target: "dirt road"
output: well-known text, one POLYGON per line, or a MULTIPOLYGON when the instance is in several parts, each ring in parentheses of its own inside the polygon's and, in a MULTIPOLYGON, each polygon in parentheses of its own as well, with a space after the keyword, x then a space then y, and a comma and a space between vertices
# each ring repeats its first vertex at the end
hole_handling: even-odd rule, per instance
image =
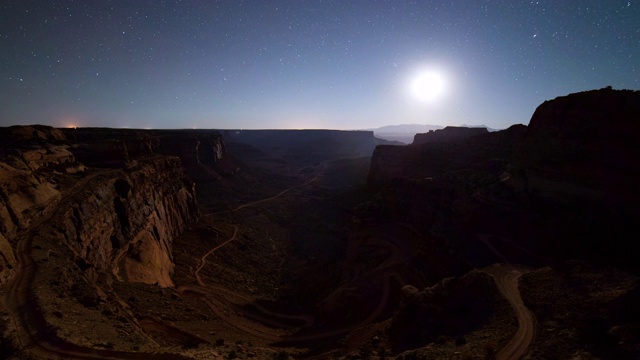
POLYGON ((200 264, 194 272, 194 275, 197 281, 200 286, 205 286, 205 285, 201 278, 199 274, 200 271, 204 266, 206 262, 206 258, 214 252, 220 248, 235 240, 238 231, 238 227, 234 225, 234 230, 233 234, 229 239, 218 245, 209 250, 206 254, 201 257, 200 264))
MULTIPOLYGON (((368 275, 380 273, 382 281, 382 294, 377 306, 367 318, 362 320, 357 323, 319 333, 301 336, 276 336, 272 333, 246 324, 246 319, 253 319, 261 323, 268 323, 275 324, 282 320, 296 320, 301 322, 302 327, 312 326, 315 322, 313 316, 306 314, 283 314, 274 312, 257 305, 252 305, 260 314, 250 314, 244 313, 242 317, 237 319, 228 315, 223 309, 234 305, 229 299, 236 298, 244 298, 241 294, 237 294, 229 290, 206 284, 200 275, 200 270, 204 267, 206 258, 216 251, 229 244, 236 239, 239 228, 234 225, 233 235, 223 242, 215 246, 203 255, 193 275, 201 288, 189 286, 179 286, 178 291, 182 293, 198 294, 216 315, 232 326, 244 332, 269 341, 299 342, 326 338, 347 333, 371 323, 380 315, 387 305, 390 295, 392 278, 402 283, 402 278, 399 273, 390 269, 396 264, 403 261, 406 256, 387 237, 391 235, 371 234, 375 237, 380 237, 379 243, 383 245, 389 249, 389 257, 368 275), (220 293, 226 293, 222 297, 220 293)), ((214 215, 230 212, 235 212, 248 207, 264 203, 278 198, 293 189, 302 187, 310 184, 317 180, 324 172, 326 165, 312 178, 302 184, 290 187, 271 197, 241 205, 233 209, 209 214, 214 215)))
POLYGON ((518 322, 518 329, 510 341, 498 353, 496 358, 499 360, 510 360, 522 358, 527 352, 535 334, 535 326, 533 316, 527 307, 523 303, 518 287, 519 278, 522 274, 520 270, 515 267, 510 265, 495 264, 483 270, 493 277, 498 288, 501 293, 508 301, 515 311, 518 322))
POLYGON ((207 216, 225 213, 230 212, 234 212, 244 208, 253 206, 262 203, 277 199, 291 190, 309 185, 310 183, 314 182, 323 174, 326 169, 326 164, 323 164, 322 169, 311 179, 302 184, 290 187, 271 197, 251 202, 241 205, 233 209, 221 211, 205 214, 207 216))
MULTIPOLYGON (((221 248, 236 240, 239 229, 240 228, 233 224, 234 232, 228 239, 212 248, 205 254, 201 258, 198 266, 194 272, 194 276, 200 288, 182 285, 178 287, 178 292, 197 294, 206 303, 213 313, 230 325, 244 332, 269 341, 276 341, 280 340, 283 333, 275 335, 275 331, 270 331, 266 329, 261 330, 254 325, 248 325, 245 318, 252 318, 256 319, 260 318, 259 322, 272 323, 278 323, 278 320, 272 320, 263 317, 269 317, 281 320, 292 320, 299 321, 306 326, 312 325, 314 321, 313 317, 308 315, 299 315, 283 314, 270 311, 258 305, 252 305, 262 315, 248 314, 238 319, 228 315, 223 309, 226 307, 237 307, 228 299, 237 298, 248 300, 244 296, 223 288, 207 285, 199 274, 206 263, 206 258, 221 248), (226 293, 226 299, 220 296, 220 292, 226 293)), ((273 196, 244 204, 232 209, 228 210, 205 214, 205 216, 217 215, 230 212, 235 212, 245 208, 268 202, 276 199, 294 189, 306 186, 318 180, 327 167, 323 164, 322 169, 312 178, 301 184, 290 187, 273 196)))
POLYGON ((90 359, 188 359, 176 354, 164 354, 134 353, 87 348, 70 343, 57 337, 53 332, 49 330, 46 322, 42 315, 37 309, 37 305, 32 298, 32 286, 37 269, 37 265, 32 257, 32 242, 35 235, 43 227, 50 223, 58 213, 57 209, 65 209, 77 194, 84 190, 92 180, 102 176, 112 176, 118 170, 98 173, 88 176, 82 180, 64 194, 52 210, 32 223, 28 230, 24 231, 18 235, 15 254, 17 262, 15 269, 15 276, 8 286, 4 299, 4 304, 9 311, 16 331, 21 350, 39 358, 90 359))

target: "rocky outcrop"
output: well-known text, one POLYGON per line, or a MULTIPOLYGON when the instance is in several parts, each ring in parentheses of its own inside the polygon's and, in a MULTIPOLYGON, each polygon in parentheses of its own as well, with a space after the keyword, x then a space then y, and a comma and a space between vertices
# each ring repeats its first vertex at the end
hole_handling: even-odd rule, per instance
POLYGON ((431 130, 427 133, 419 133, 415 135, 412 145, 416 145, 430 143, 459 143, 464 141, 471 137, 488 133, 487 128, 478 128, 462 127, 448 126, 443 129, 431 130))
POLYGON ((494 313, 494 309, 496 301, 503 301, 493 279, 488 274, 478 271, 473 271, 461 277, 444 279, 435 285, 421 291, 410 285, 403 286, 401 302, 391 321, 388 332, 389 338, 395 351, 401 351, 418 348, 435 341, 439 337, 460 337, 474 330, 487 323, 494 313))
POLYGON ((238 171, 240 167, 227 152, 225 141, 217 130, 150 130, 95 128, 78 128, 76 129, 62 129, 66 136, 76 144, 72 150, 79 161, 91 166, 116 168, 124 166, 135 159, 146 158, 161 155, 175 156, 179 157, 189 177, 198 182, 215 180, 238 171))
POLYGON ((101 129, 83 130, 69 133, 72 129, 65 130, 72 142, 59 130, 42 126, 2 128, 0 135, 3 139, 17 139, 21 141, 3 143, 0 170, 0 278, 5 280, 16 263, 14 249, 20 236, 24 236, 34 224, 54 219, 54 231, 49 235, 51 241, 67 244, 81 261, 84 267, 94 268, 100 272, 112 272, 122 280, 171 286, 173 266, 171 251, 171 240, 186 229, 197 217, 197 207, 194 184, 187 176, 179 157, 154 155, 152 145, 156 143, 151 135, 128 132, 120 133, 111 129, 102 135, 101 129), (62 200, 69 205, 61 209, 57 207, 62 200))
POLYGON ((488 132, 486 128, 458 128, 448 127, 444 129, 416 135, 425 135, 424 141, 407 146, 397 146, 381 145, 375 148, 372 158, 368 181, 369 186, 379 186, 395 179, 431 180, 448 172, 465 170, 469 171, 499 173, 503 171, 510 158, 514 148, 518 145, 526 130, 526 125, 514 125, 506 130, 494 132, 488 132))
MULTIPOLYGON (((634 271, 639 269, 637 262, 632 256, 639 248, 634 236, 640 229, 634 220, 640 216, 640 194, 637 190, 636 171, 640 166, 640 91, 616 90, 607 88, 567 95, 545 102, 536 109, 521 145, 517 148, 503 177, 503 184, 509 187, 510 192, 521 199, 517 205, 526 211, 516 221, 527 226, 518 226, 523 230, 512 233, 515 239, 531 238, 530 242, 542 247, 540 251, 561 259, 577 258, 609 263, 634 271)), ((512 217, 515 211, 508 211, 512 217)))
POLYGON ((11 243, 18 232, 26 230, 35 219, 51 211, 54 204, 60 197, 60 186, 59 181, 66 175, 83 171, 83 166, 76 163, 74 156, 68 149, 64 135, 56 129, 38 125, 34 126, 16 126, 8 128, 0 129, 0 137, 1 141, 0 149, 0 283, 6 278, 10 269, 16 265, 11 243))
POLYGON ((534 314, 537 325, 536 338, 528 355, 532 358, 544 358, 551 354, 558 358, 576 358, 576 353, 589 351, 584 358, 636 359, 640 357, 640 312, 637 305, 640 300, 640 284, 637 277, 613 268, 597 266, 581 261, 568 261, 559 263, 552 267, 544 267, 523 275, 520 279, 519 289, 526 305, 534 314))
POLYGON ((415 161, 412 155, 413 153, 410 149, 404 146, 380 145, 375 148, 371 160, 371 164, 368 179, 368 184, 373 185, 379 185, 394 178, 404 178, 410 176, 411 170, 415 161))
POLYGON ((95 190, 73 202, 67 209, 57 216, 56 225, 57 232, 52 237, 71 246, 82 259, 85 266, 95 267, 98 272, 112 272, 121 279, 135 282, 156 283, 162 286, 173 286, 171 276, 173 269, 171 246, 173 238, 183 232, 197 217, 197 209, 193 183, 186 177, 178 157, 162 157, 151 160, 140 161, 136 167, 108 176, 94 184, 95 190))
POLYGON ((59 143, 63 143, 67 140, 62 131, 48 126, 38 125, 32 125, 30 126, 12 126, 7 128, 3 128, 0 132, 1 147, 4 149, 9 149, 31 145, 48 143, 50 144, 59 143))
POLYGON ((380 147, 374 152, 369 178, 369 186, 380 191, 381 208, 401 209, 390 212, 398 219, 409 222, 444 245, 471 260, 472 266, 484 266, 494 261, 508 261, 538 265, 549 259, 560 260, 578 258, 613 264, 637 272, 639 267, 631 254, 637 253, 639 247, 634 237, 640 228, 633 220, 640 216, 640 194, 637 190, 635 169, 640 168, 640 92, 607 88, 563 96, 546 102, 538 107, 528 126, 515 125, 506 130, 473 136, 461 142, 430 142, 408 146, 404 148, 380 147), (502 254, 498 257, 483 244, 482 238, 489 241, 502 254), (448 191, 433 191, 440 188, 448 191))
POLYGON ((65 174, 81 171, 82 167, 76 164, 73 154, 68 151, 68 146, 58 143, 65 140, 63 135, 55 129, 39 127, 15 127, 0 129, 0 137, 16 140, 4 142, 1 149, 2 155, 0 166, 0 232, 7 238, 13 238, 17 231, 26 229, 34 218, 40 213, 45 213, 48 209, 48 205, 59 196, 59 185, 55 176, 49 177, 48 175, 65 174))
POLYGON ((213 165, 222 159, 226 153, 226 147, 224 141, 220 135, 216 133, 178 132, 174 134, 159 135, 159 143, 155 150, 157 153, 174 155, 180 157, 185 166, 201 165, 199 164, 213 165))
POLYGON ((637 169, 640 165, 640 91, 616 90, 607 88, 562 96, 543 103, 537 108, 532 117, 522 144, 513 156, 510 173, 520 181, 520 186, 526 186, 526 191, 531 191, 550 196, 564 195, 569 196, 614 197, 618 199, 638 198, 633 169, 637 169))
POLYGON ((4 283, 10 275, 11 270, 17 265, 16 260, 14 252, 12 246, 2 233, 0 233, 0 284, 4 284, 4 283))

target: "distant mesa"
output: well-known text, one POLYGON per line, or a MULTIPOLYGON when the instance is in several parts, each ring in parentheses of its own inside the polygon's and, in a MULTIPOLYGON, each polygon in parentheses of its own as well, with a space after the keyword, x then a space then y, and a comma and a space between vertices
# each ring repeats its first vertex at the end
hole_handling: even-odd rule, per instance
MULTIPOLYGON (((268 153, 274 156, 283 158, 296 163, 310 163, 347 158, 370 157, 377 145, 387 144, 399 144, 382 139, 376 138, 372 131, 357 130, 351 131, 329 130, 318 129, 316 130, 225 130, 224 135, 225 141, 236 150, 249 150, 246 145, 254 148, 251 152, 256 156, 259 152, 268 153), (240 149, 236 144, 244 144, 244 148, 240 149)), ((237 154, 242 160, 243 154, 237 154)))
MULTIPOLYGON (((400 125, 390 125, 368 130, 373 131, 376 137, 387 140, 400 142, 404 144, 411 144, 414 140, 415 135, 444 129, 445 127, 440 125, 420 124, 402 124, 400 125)), ((483 128, 491 132, 499 131, 499 130, 491 128, 485 125, 470 125, 465 124, 458 126, 447 126, 447 128, 483 128)))
POLYGON ((413 145, 416 145, 428 143, 459 143, 464 141, 471 137, 488 133, 487 128, 481 127, 462 127, 448 126, 443 129, 437 130, 430 130, 428 133, 416 134, 414 138, 413 145))
POLYGON ((29 144, 42 144, 46 142, 64 142, 66 139, 64 135, 60 130, 47 126, 41 125, 19 126, 18 125, 5 128, 0 131, 0 139, 2 142, 1 148, 10 148, 15 145, 15 146, 29 144))
POLYGON ((491 128, 485 125, 481 124, 482 125, 463 124, 459 126, 461 127, 474 128, 485 128, 490 132, 494 132, 502 130, 500 129, 491 128))
POLYGON ((443 128, 444 127, 439 125, 419 124, 402 124, 398 125, 390 125, 372 129, 366 129, 373 132, 376 137, 390 141, 396 141, 405 144, 409 144, 413 141, 413 137, 418 133, 424 133, 429 131, 443 128))

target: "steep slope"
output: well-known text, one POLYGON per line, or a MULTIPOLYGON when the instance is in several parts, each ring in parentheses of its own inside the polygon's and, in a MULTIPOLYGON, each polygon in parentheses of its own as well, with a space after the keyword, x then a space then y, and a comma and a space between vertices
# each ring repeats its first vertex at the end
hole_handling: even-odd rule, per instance
POLYGON ((118 316, 137 323, 125 305, 114 292, 111 285, 118 281, 153 284, 163 287, 172 286, 173 261, 171 248, 173 239, 197 219, 198 212, 193 183, 187 177, 178 157, 152 155, 136 158, 122 157, 124 167, 116 167, 111 157, 91 149, 97 155, 91 162, 97 166, 88 167, 76 161, 73 151, 88 157, 89 152, 68 142, 63 134, 55 129, 37 126, 2 129, 3 136, 13 138, 22 133, 21 140, 3 148, 0 225, 3 263, 2 282, 3 304, 12 318, 13 333, 19 346, 24 346, 26 341, 35 345, 31 352, 38 356, 91 352, 94 347, 127 348, 134 341, 146 341, 138 331, 118 331, 118 316), (112 317, 104 317, 105 310, 120 315, 112 317), (102 338, 105 343, 90 343, 95 341, 102 338))

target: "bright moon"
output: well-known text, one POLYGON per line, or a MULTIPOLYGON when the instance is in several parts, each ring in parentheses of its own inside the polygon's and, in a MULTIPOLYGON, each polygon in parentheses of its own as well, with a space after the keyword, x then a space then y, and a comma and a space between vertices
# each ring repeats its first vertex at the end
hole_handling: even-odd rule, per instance
POLYGON ((423 72, 417 75, 413 80, 411 84, 411 94, 418 100, 424 102, 431 102, 440 97, 443 92, 445 85, 444 79, 442 75, 436 72, 423 72))

